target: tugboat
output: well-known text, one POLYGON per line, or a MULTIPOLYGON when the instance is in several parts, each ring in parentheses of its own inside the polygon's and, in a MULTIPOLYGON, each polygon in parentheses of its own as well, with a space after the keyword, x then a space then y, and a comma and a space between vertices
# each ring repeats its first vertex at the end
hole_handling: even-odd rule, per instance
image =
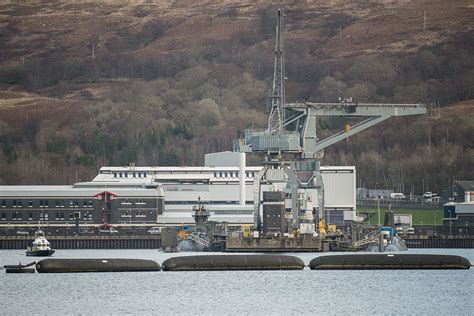
POLYGON ((35 232, 35 239, 33 242, 32 247, 28 247, 26 253, 27 256, 36 256, 43 257, 50 256, 54 254, 55 250, 51 249, 49 241, 45 238, 43 230, 39 230, 35 232))

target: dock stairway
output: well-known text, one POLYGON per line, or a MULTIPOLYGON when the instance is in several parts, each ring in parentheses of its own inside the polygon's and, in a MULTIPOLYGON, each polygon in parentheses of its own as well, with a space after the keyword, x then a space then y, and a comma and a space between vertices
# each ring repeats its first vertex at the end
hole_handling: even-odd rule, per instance
POLYGON ((209 247, 210 246, 210 242, 209 241, 198 236, 193 234, 188 234, 187 237, 187 239, 192 241, 205 247, 209 247))

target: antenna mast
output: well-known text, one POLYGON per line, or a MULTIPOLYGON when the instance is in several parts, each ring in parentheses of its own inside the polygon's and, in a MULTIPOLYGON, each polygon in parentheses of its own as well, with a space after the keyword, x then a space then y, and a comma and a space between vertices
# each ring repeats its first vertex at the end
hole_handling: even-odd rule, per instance
POLYGON ((284 129, 283 124, 285 120, 285 78, 284 61, 283 38, 283 17, 285 16, 283 10, 279 9, 277 13, 276 38, 275 52, 274 73, 272 92, 269 96, 269 99, 271 103, 271 110, 268 122, 268 132, 273 133, 281 133, 284 129))

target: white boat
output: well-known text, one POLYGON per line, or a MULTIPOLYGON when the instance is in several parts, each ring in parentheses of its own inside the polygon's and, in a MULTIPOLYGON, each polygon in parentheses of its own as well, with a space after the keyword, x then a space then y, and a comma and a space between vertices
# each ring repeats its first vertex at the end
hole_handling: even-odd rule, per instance
POLYGON ((49 241, 45 238, 43 230, 39 230, 35 232, 35 239, 33 242, 32 247, 28 247, 26 253, 27 256, 50 256, 54 254, 55 250, 51 249, 51 247, 49 241))

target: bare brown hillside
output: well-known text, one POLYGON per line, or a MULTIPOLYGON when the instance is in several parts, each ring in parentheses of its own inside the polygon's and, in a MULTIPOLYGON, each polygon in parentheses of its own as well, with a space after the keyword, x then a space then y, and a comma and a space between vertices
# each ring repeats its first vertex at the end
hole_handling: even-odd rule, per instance
MULTIPOLYGON (((132 51, 137 54, 167 53, 204 44, 208 40, 215 42, 246 36, 250 38, 257 35, 261 26, 261 12, 280 6, 265 1, 238 5, 226 1, 188 2, 183 1, 155 4, 141 4, 134 2, 118 3, 113 1, 96 3, 90 2, 46 3, 32 3, 21 5, 4 4, 0 6, 0 19, 2 27, 3 59, 19 60, 49 53, 51 50, 84 57, 92 54, 91 47, 95 43, 97 55, 101 52, 132 51)), ((364 52, 398 52, 443 42, 456 34, 473 31, 473 9, 471 1, 432 1, 357 2, 321 1, 310 3, 287 5, 288 41, 297 40, 312 48, 307 53, 337 57, 364 52)), ((264 26, 271 33, 271 20, 264 26)))
MULTIPOLYGON (((196 165, 202 163, 203 153, 231 149, 233 139, 239 136, 245 128, 264 127, 266 123, 266 95, 270 86, 273 67, 275 9, 285 5, 287 100, 334 101, 341 96, 350 96, 360 102, 422 102, 438 108, 431 116, 396 121, 398 125, 411 127, 403 133, 389 122, 357 138, 357 144, 339 145, 328 150, 326 163, 355 163, 365 181, 399 183, 400 174, 394 171, 373 173, 370 165, 359 161, 363 152, 370 153, 384 169, 391 169, 387 154, 402 155, 393 147, 395 143, 414 157, 427 155, 436 146, 436 153, 454 146, 455 157, 446 163, 442 177, 425 179, 441 189, 452 175, 474 177, 467 163, 472 157, 472 143, 466 135, 472 128, 472 101, 474 97, 474 40, 474 7, 471 1, 384 1, 338 1, 322 0, 305 2, 241 1, 162 1, 73 1, 49 3, 40 1, 0 1, 0 163, 0 183, 70 183, 77 180, 88 180, 104 164, 125 165, 129 163, 164 165, 196 165), (428 132, 440 125, 445 133, 434 133, 428 150, 424 147, 428 132), (387 140, 374 142, 364 135, 376 136, 382 130, 387 140)), ((411 166, 402 166, 414 174, 402 175, 405 182, 416 182, 418 161, 414 158, 411 166)), ((340 122, 328 120, 321 123, 326 132, 339 128, 340 122)))

